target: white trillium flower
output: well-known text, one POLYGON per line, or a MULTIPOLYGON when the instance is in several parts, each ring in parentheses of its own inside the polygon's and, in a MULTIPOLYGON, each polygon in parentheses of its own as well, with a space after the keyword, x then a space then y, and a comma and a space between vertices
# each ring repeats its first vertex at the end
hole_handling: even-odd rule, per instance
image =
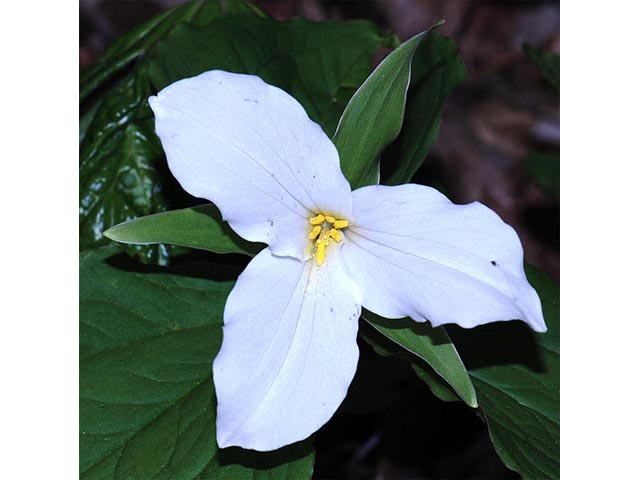
POLYGON ((255 76, 212 71, 174 83, 149 99, 170 169, 186 192, 215 203, 230 226, 244 239, 268 244, 247 266, 228 297, 224 312, 223 344, 213 364, 217 402, 217 440, 220 447, 237 446, 266 452, 306 438, 328 421, 344 399, 356 370, 359 355, 356 339, 361 306, 387 318, 409 317, 418 322, 428 321, 434 326, 451 323, 469 328, 489 322, 522 319, 536 332, 546 331, 539 298, 526 279, 523 267, 523 249, 516 233, 491 210, 479 203, 455 205, 435 189, 413 184, 398 186, 368 186, 352 191, 340 168, 339 155, 332 142, 292 96, 255 76))

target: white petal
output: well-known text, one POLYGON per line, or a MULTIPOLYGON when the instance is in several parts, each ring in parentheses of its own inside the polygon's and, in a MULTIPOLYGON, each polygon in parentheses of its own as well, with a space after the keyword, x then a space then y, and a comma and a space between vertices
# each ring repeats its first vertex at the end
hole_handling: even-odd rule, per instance
POLYGON ((454 205, 444 196, 432 188, 410 184, 395 187, 377 186, 365 187, 354 191, 354 222, 347 231, 341 257, 347 272, 363 290, 363 306, 380 315, 390 318, 410 317, 418 321, 428 320, 435 326, 447 323, 455 323, 467 328, 495 321, 518 319, 525 320, 535 331, 546 331, 538 295, 525 278, 523 266, 523 249, 515 231, 501 220, 498 215, 482 204, 454 205))
POLYGON ((351 197, 349 184, 340 170, 338 153, 330 140, 316 123, 310 120, 303 108, 295 99, 283 91, 264 82, 257 76, 236 74, 220 71, 209 71, 198 76, 173 83, 148 100, 156 118, 156 131, 162 142, 171 171, 186 191, 195 196, 214 202, 235 231, 247 240, 268 243, 275 254, 302 257, 307 241, 304 234, 310 216, 318 212, 332 213, 348 219, 351 213, 351 197))
POLYGON ((356 340, 361 297, 357 286, 346 275, 330 254, 321 269, 311 261, 303 262, 287 257, 277 257, 265 248, 249 264, 239 278, 226 303, 224 318, 223 345, 213 364, 217 401, 217 439, 220 447, 237 446, 262 451, 273 450, 308 437, 329 420, 344 398, 356 370, 358 355, 356 340))

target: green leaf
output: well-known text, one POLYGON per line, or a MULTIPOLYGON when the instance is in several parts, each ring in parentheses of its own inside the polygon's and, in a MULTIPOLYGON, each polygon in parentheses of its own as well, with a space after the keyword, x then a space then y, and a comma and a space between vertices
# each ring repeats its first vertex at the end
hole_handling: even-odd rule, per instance
POLYGON ((404 120, 400 134, 384 155, 392 161, 393 171, 389 178, 385 180, 384 184, 395 185, 409 182, 423 162, 438 136, 441 119, 446 99, 453 89, 465 80, 467 75, 465 66, 454 41, 435 32, 431 32, 418 48, 413 58, 411 80, 404 120))
POLYGON ((94 117, 97 110, 100 105, 100 101, 97 101, 87 107, 85 111, 81 113, 80 117, 79 126, 79 139, 81 145, 86 135, 88 129, 94 117))
POLYGON ((528 173, 540 188, 549 193, 556 196, 560 196, 560 152, 556 150, 545 152, 532 152, 528 157, 526 161, 526 168, 528 173))
POLYGON ((80 254, 80 476, 87 479, 102 478, 310 478, 313 466, 312 448, 309 440, 275 452, 259 453, 234 448, 218 451, 215 440, 215 398, 213 388, 211 363, 221 344, 223 307, 237 272, 209 264, 199 269, 170 270, 140 266, 111 247, 80 254))
POLYGON ((228 1, 221 1, 207 2, 199 1, 177 6, 144 23, 121 37, 111 45, 102 58, 94 64, 86 68, 80 75, 80 100, 83 100, 108 79, 144 54, 161 38, 177 25, 182 22, 187 21, 198 24, 202 24, 225 14, 259 12, 256 8, 242 2, 228 1))
POLYGON ((559 479, 559 378, 560 368, 559 343, 559 289, 556 283, 533 267, 527 267, 527 277, 541 298, 544 316, 548 331, 542 335, 532 332, 521 322, 498 323, 480 327, 467 331, 461 329, 449 330, 464 359, 478 394, 478 402, 486 419, 491 439, 506 466, 516 471, 525 478, 535 479, 548 478, 559 479))
POLYGON ((449 402, 459 401, 460 399, 458 395, 453 390, 437 373, 424 362, 413 362, 412 367, 417 376, 427 384, 433 394, 442 401, 449 402))
POLYGON ((343 113, 333 139, 340 156, 342 170, 353 189, 379 182, 379 157, 385 147, 393 141, 400 131, 403 122, 407 92, 411 77, 412 60, 418 46, 422 43, 429 31, 440 26, 442 21, 428 31, 417 35, 402 44, 390 53, 364 82, 350 100, 343 113))
POLYGON ((363 318, 379 332, 386 337, 423 360, 439 375, 447 382, 466 404, 472 407, 477 407, 477 402, 475 390, 465 367, 447 333, 443 327, 434 328, 425 323, 418 323, 408 318, 400 319, 387 319, 367 311, 363 313, 363 318))
POLYGON ((537 67, 545 79, 558 91, 560 90, 560 56, 557 54, 529 44, 525 43, 523 49, 525 53, 537 67))
MULTIPOLYGON (((91 249, 110 243, 101 233, 109 226, 131 219, 167 209, 169 204, 165 191, 169 190, 168 185, 175 184, 164 164, 164 156, 160 143, 155 134, 152 114, 147 104, 147 99, 151 92, 145 69, 137 68, 133 73, 114 86, 102 99, 94 114, 81 145, 79 181, 80 193, 80 250, 91 249), (166 185, 164 189, 158 187, 162 184, 166 185)), ((167 259, 162 249, 142 247, 137 249, 144 260, 162 263, 167 259)))
POLYGON ((152 81, 158 90, 180 79, 194 76, 208 70, 219 69, 231 72, 253 74, 293 95, 305 108, 310 117, 321 125, 328 134, 333 133, 347 100, 370 72, 373 53, 381 45, 390 41, 378 33, 378 29, 372 23, 363 21, 314 23, 302 18, 286 22, 254 17, 234 17, 210 23, 206 28, 184 24, 175 29, 165 40, 159 43, 149 61, 152 81))
POLYGON ((141 245, 156 244, 169 244, 211 251, 217 253, 238 253, 254 255, 265 246, 246 241, 233 232, 226 222, 222 220, 219 210, 212 204, 208 204, 190 208, 159 213, 135 219, 110 228, 104 233, 105 237, 121 243, 141 245))

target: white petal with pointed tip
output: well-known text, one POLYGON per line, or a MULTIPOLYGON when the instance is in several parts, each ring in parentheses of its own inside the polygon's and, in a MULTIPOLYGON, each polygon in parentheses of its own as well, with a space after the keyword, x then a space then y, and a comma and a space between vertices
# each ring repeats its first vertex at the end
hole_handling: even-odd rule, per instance
POLYGON ((430 187, 409 184, 400 186, 370 186, 353 191, 354 220, 347 232, 341 253, 342 261, 348 273, 363 290, 363 307, 388 318, 410 317, 418 321, 428 320, 435 326, 451 322, 467 328, 495 321, 522 319, 538 332, 546 331, 538 295, 526 279, 523 267, 523 250, 517 234, 490 209, 477 202, 467 205, 454 205, 446 197, 430 187))
POLYGON ((356 370, 358 355, 356 339, 361 298, 358 287, 345 275, 337 260, 338 250, 333 246, 321 268, 310 261, 303 262, 287 257, 276 257, 266 248, 253 259, 239 278, 226 303, 224 317, 223 344, 213 364, 217 401, 217 439, 220 447, 237 446, 262 451, 273 450, 308 437, 329 420, 344 398, 356 370))
POLYGON ((351 194, 349 184, 340 170, 338 153, 319 125, 310 120, 302 106, 287 93, 266 83, 256 76, 210 70, 198 76, 173 83, 148 100, 156 119, 156 131, 160 138, 172 173, 188 193, 214 202, 234 230, 247 240, 268 243, 275 254, 302 258, 307 241, 303 233, 308 225, 308 218, 317 212, 339 214, 342 219, 351 217, 351 194))

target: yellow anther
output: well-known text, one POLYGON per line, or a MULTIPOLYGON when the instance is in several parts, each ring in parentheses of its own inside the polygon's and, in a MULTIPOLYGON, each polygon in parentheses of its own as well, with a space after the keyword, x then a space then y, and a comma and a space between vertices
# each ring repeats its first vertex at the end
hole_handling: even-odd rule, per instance
POLYGON ((309 219, 311 220, 309 220, 312 225, 318 225, 322 224, 325 220, 325 216, 323 214, 319 214, 316 216, 309 219))
POLYGON ((316 245, 316 257, 317 265, 320 266, 323 264, 325 258, 326 252, 326 245, 323 241, 318 241, 316 245))
POLYGON ((336 242, 340 242, 342 239, 342 233, 339 231, 335 229, 331 229, 329 232, 330 237, 336 241, 336 242))
POLYGON ((328 246, 333 243, 337 243, 341 242, 343 238, 343 234, 339 229, 346 228, 349 224, 349 220, 336 219, 334 216, 319 213, 315 216, 310 218, 309 221, 312 227, 308 237, 310 242, 307 252, 315 257, 317 265, 321 266, 324 262, 326 258, 326 251, 328 246))
POLYGON ((316 239, 322 230, 320 225, 317 225, 313 227, 309 235, 309 239, 312 240, 316 239))
POLYGON ((335 220, 337 221, 333 222, 333 227, 337 229, 340 229, 348 227, 349 223, 349 221, 347 220, 335 220))

